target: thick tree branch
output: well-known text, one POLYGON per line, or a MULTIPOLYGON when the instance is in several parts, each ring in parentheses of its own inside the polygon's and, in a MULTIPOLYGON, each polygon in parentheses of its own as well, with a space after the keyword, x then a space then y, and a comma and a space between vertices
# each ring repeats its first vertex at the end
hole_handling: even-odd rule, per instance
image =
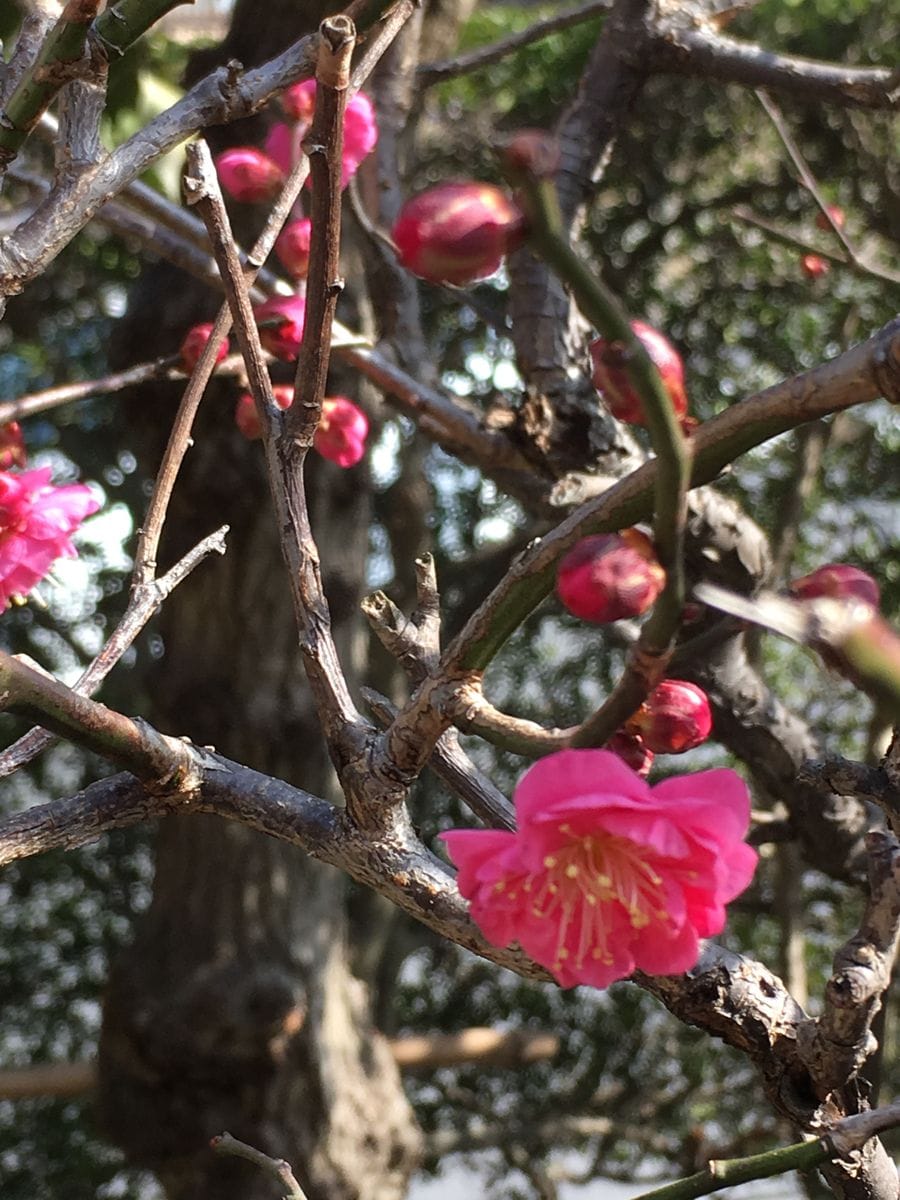
POLYGON ((711 24, 698 24, 687 11, 673 10, 658 30, 661 40, 656 44, 657 61, 661 69, 714 80, 737 83, 756 88, 764 87, 811 101, 819 100, 847 107, 896 110, 900 105, 900 88, 890 69, 844 67, 837 64, 773 53, 755 44, 737 40, 722 34, 711 24))

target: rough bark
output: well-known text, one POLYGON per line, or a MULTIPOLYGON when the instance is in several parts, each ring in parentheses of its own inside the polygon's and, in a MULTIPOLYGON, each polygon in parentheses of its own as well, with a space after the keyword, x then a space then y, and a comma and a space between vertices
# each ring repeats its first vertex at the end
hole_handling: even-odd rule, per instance
MULTIPOLYGON (((383 1200, 402 1195, 417 1155, 418 1137, 387 1043, 372 1023, 367 992, 350 972, 343 877, 291 848, 233 823, 196 815, 167 819, 159 829, 154 897, 131 946, 114 966, 106 999, 100 1058, 100 1112, 105 1127, 133 1161, 155 1169, 172 1200, 269 1197, 272 1182, 238 1160, 213 1156, 207 1141, 222 1130, 290 1162, 309 1197, 383 1200)), ((209 396, 170 514, 163 560, 193 538, 196 529, 230 523, 229 553, 167 606, 160 625, 166 655, 154 681, 152 721, 322 795, 337 793, 305 682, 275 524, 263 477, 261 448, 243 441, 233 425, 234 390, 209 396)), ((371 496, 363 467, 347 473, 322 462, 311 465, 309 488, 339 649, 350 676, 360 661, 357 608, 364 575, 371 496)), ((127 361, 145 356, 158 338, 171 350, 191 323, 205 318, 196 293, 167 272, 145 282, 133 303, 120 356, 127 361)), ((273 26, 283 42, 304 32, 291 4, 250 21, 255 4, 240 4, 227 50, 251 64, 272 51, 273 26)), ((150 471, 159 460, 171 397, 158 392, 141 396, 138 436, 150 471)))

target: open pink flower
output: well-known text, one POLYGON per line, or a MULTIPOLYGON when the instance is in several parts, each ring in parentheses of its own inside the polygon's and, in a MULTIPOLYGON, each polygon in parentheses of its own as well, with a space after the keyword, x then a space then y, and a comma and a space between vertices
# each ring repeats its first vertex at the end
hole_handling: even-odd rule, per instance
POLYGON ((76 556, 70 537, 86 517, 100 507, 89 488, 81 484, 54 487, 50 483, 50 467, 20 473, 0 472, 0 609, 7 607, 12 597, 26 596, 47 573, 58 558, 76 556))
POLYGON ((749 795, 738 774, 726 768, 671 778, 651 788, 615 754, 605 750, 568 750, 540 759, 521 779, 514 795, 518 831, 457 830, 442 834, 457 869, 459 891, 470 900, 471 915, 489 941, 502 947, 516 940, 533 959, 548 968, 563 987, 584 983, 602 988, 638 969, 651 974, 676 974, 690 969, 698 959, 700 938, 720 933, 726 920, 725 905, 749 885, 757 861, 756 852, 742 841, 749 821, 749 795))
POLYGON ((344 396, 323 399, 320 420, 314 436, 314 448, 324 457, 344 468, 352 467, 361 460, 365 452, 365 444, 369 426, 367 418, 360 408, 344 396))
MULTIPOLYGON (((265 152, 286 173, 292 169, 301 142, 312 119, 317 81, 310 79, 294 85, 282 94, 282 104, 286 112, 298 120, 297 126, 279 122, 272 127, 265 142, 265 152)), ((364 93, 358 92, 347 104, 344 117, 342 163, 342 187, 346 187, 363 160, 374 148, 377 142, 378 132, 372 103, 364 93)))

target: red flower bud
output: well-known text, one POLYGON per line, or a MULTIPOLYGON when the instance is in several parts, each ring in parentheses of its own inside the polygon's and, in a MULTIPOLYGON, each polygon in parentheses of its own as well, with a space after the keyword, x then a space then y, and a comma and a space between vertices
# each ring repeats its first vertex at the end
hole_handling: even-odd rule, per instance
POLYGON ((324 398, 319 423, 314 436, 314 447, 324 457, 345 468, 351 467, 360 461, 365 451, 365 443, 369 427, 368 420, 360 408, 346 397, 324 398))
MULTIPOLYGON (((843 229, 846 220, 846 216, 844 211, 839 205, 826 205, 827 212, 830 216, 831 220, 838 229, 843 229)), ((823 231, 828 232, 832 231, 832 226, 824 212, 820 211, 816 217, 816 226, 823 231)))
POLYGON ((311 123, 314 113, 316 90, 316 80, 308 79, 299 82, 289 87, 281 94, 280 103, 286 115, 294 120, 307 124, 311 123))
MULTIPOLYGON (((526 129, 518 132, 507 143, 503 152, 503 157, 506 168, 510 170, 515 177, 524 176, 535 178, 551 178, 560 167, 561 154, 558 141, 550 133, 537 129, 526 129)), ((512 182, 517 182, 517 178, 513 178, 512 182)))
POLYGON ((278 193, 285 180, 284 172, 269 156, 253 147, 246 146, 228 150, 216 157, 215 163, 222 189, 236 200, 248 203, 258 203, 272 200, 278 193))
POLYGON ((856 599, 877 608, 880 601, 880 587, 873 577, 860 569, 845 563, 825 564, 810 573, 789 583, 788 589, 798 600, 810 600, 825 596, 837 599, 856 599))
POLYGON ((557 593, 566 609, 579 618, 597 623, 606 623, 640 615, 652 605, 665 583, 665 572, 656 560, 651 540, 637 530, 632 529, 620 534, 593 535, 582 539, 563 557, 558 570, 557 593))
POLYGON ((813 254, 806 254, 801 259, 801 268, 804 274, 810 279, 816 279, 829 273, 830 269, 830 265, 828 261, 817 255, 813 254))
MULTIPOLYGON (((249 393, 242 393, 238 399, 235 410, 235 421, 241 433, 249 440, 254 440, 262 437, 262 427, 253 396, 249 393)), ((294 391, 293 385, 273 385, 274 400, 280 409, 284 410, 290 407, 293 401, 294 391)))
POLYGON ((638 711, 625 724, 626 731, 640 737, 647 747, 655 753, 682 753, 699 745, 709 737, 712 726, 712 718, 708 698, 702 689, 689 682, 677 680, 664 680, 653 691, 638 711))
POLYGON ((259 332, 260 340, 264 348, 276 358, 288 362, 296 360, 301 343, 305 316, 305 297, 296 294, 289 296, 276 296, 266 301, 254 310, 259 332))
MULTIPOLYGON (((610 342, 601 337, 591 342, 589 349, 593 364, 592 382, 614 417, 631 424, 646 425, 641 401, 630 380, 627 369, 628 355, 621 342, 610 342)), ((678 419, 685 425, 688 405, 684 382, 684 369, 682 359, 673 345, 659 332, 643 321, 633 320, 630 326, 643 345, 658 371, 678 419)))
POLYGON ((23 434, 18 422, 13 421, 0 426, 0 470, 6 471, 13 466, 26 467, 26 453, 23 434))
POLYGON ((614 753, 620 758, 639 775, 644 777, 648 775, 655 757, 654 753, 646 747, 642 739, 638 735, 630 733, 624 728, 616 731, 606 744, 604 748, 614 753))
MULTIPOLYGON (((194 369, 210 338, 213 328, 212 323, 204 323, 192 327, 185 337, 180 348, 181 368, 185 374, 190 374, 194 369)), ((229 343, 227 338, 221 341, 216 352, 215 364, 224 360, 229 352, 229 343)))
POLYGON ((308 272, 311 230, 311 221, 307 218, 300 218, 289 223, 285 226, 275 242, 275 252, 288 273, 294 279, 304 279, 308 272))
POLYGON ((437 283, 464 284, 489 275, 498 269, 505 254, 520 245, 525 233, 524 216, 512 199, 498 187, 478 182, 448 182, 431 189, 405 202, 392 233, 400 261, 418 277, 437 283))

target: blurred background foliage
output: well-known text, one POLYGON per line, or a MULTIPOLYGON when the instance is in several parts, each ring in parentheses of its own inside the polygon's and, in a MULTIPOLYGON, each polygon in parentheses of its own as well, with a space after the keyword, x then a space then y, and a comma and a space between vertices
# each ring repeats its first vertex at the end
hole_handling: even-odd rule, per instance
MULTIPOLYGON (((430 1139, 429 1172, 455 1152, 478 1167, 497 1196, 548 1194, 535 1161, 578 1184, 600 1177, 628 1180, 692 1171, 704 1157, 753 1152, 786 1135, 769 1112, 754 1074, 741 1058, 670 1019, 650 998, 624 983, 603 994, 531 985, 433 939, 397 913, 379 981, 378 1010, 387 1033, 450 1031, 477 1025, 557 1031, 562 1047, 556 1060, 511 1070, 447 1069, 408 1080, 418 1116, 430 1139)), ((820 361, 888 320, 898 308, 898 288, 837 265, 813 283, 800 271, 800 253, 734 217, 738 205, 801 237, 828 244, 771 124, 752 92, 677 78, 659 78, 648 87, 613 155, 585 224, 582 246, 631 309, 667 331, 684 353, 694 411, 702 419, 778 378, 820 361)), ((149 894, 152 866, 145 829, 108 834, 95 847, 29 860, 0 877, 0 976, 3 980, 0 1061, 7 1066, 85 1058, 94 1053, 106 967, 149 894)), ((81 562, 36 602, 3 615, 0 643, 72 678, 123 608, 131 530, 139 522, 149 483, 126 441, 122 395, 82 400, 25 423, 30 454, 64 477, 77 474, 103 488, 107 509, 86 528, 81 562)), ((428 90, 408 158, 410 191, 442 177, 496 177, 492 144, 498 133, 524 125, 548 126, 571 96, 602 19, 597 18, 519 50, 502 61, 428 90)), ((0 330, 0 399, 104 373, 109 332, 142 265, 136 249, 91 226, 11 308, 0 330)), ((879 402, 827 423, 822 466, 797 520, 785 575, 803 573, 822 561, 847 558, 879 578, 889 619, 900 607, 896 414, 879 402)), ((150 1178, 130 1170, 93 1132, 89 1100, 0 1101, 0 1176, 4 1200, 154 1195, 150 1178)), ((896 157, 897 118, 783 100, 780 105, 828 199, 846 209, 848 233, 873 260, 894 261, 900 222, 896 157)), ((621 661, 621 643, 571 621, 551 599, 517 632, 491 669, 488 691, 497 704, 537 720, 566 724, 605 694, 621 661)), ((432 448, 424 460, 434 505, 430 520, 449 625, 457 625, 529 532, 531 519, 476 472, 432 448)), ((841 0, 767 0, 738 16, 728 31, 780 50, 853 63, 892 62, 900 4, 841 0)), ((423 286, 427 333, 445 386, 477 402, 516 401, 517 379, 505 330, 503 276, 474 287, 470 306, 423 286), (486 308, 498 319, 490 329, 475 314, 486 308)), ((765 637, 761 646, 766 677, 778 694, 807 718, 827 752, 873 755, 876 725, 858 694, 834 682, 806 654, 765 637)), ((779 540, 809 432, 801 429, 746 455, 721 485, 779 540)), ((125 137, 179 82, 189 46, 158 34, 114 66, 110 139, 125 137)), ((793 883, 804 915, 808 980, 813 1009, 835 948, 853 929, 859 900, 812 869, 797 870, 793 883)), ((776 855, 768 854, 754 889, 736 904, 727 940, 779 968, 784 930, 776 855)), ((6 810, 75 789, 105 768, 69 747, 58 747, 4 786, 6 810)), ((485 4, 463 30, 462 50, 489 43, 554 12, 550 6, 485 4)), ((109 681, 103 698, 128 712, 142 711, 142 666, 165 651, 151 626, 109 681)), ((407 423, 388 414, 374 462, 384 504, 412 435, 407 423)), ((414 819, 428 836, 468 817, 427 777, 415 797, 414 819)), ((390 592, 393 569, 385 523, 372 527, 371 581, 390 592)), ((469 749, 503 787, 512 787, 522 763, 480 743, 469 749)), ((660 774, 727 762, 714 743, 681 760, 662 760, 660 774)), ((882 1069, 885 1095, 898 1093, 898 1064, 891 1035, 882 1069)), ((0 723, 7 741, 22 727, 5 716, 0 723)))

